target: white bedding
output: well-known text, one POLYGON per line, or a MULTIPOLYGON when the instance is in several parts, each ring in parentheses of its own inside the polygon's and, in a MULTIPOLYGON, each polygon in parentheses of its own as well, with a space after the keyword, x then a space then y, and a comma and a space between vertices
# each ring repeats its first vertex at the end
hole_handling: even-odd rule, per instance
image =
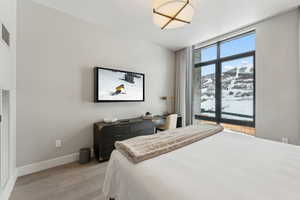
POLYGON ((113 151, 107 170, 106 177, 103 188, 103 192, 107 199, 114 198, 117 200, 300 200, 300 147, 265 140, 245 135, 225 131, 185 147, 149 160, 137 164, 133 164, 117 151, 113 151))

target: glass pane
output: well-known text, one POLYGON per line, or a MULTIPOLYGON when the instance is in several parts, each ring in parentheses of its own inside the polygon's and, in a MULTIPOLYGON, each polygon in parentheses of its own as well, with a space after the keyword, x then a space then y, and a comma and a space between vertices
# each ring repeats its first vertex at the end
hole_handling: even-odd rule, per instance
POLYGON ((254 73, 253 56, 243 58, 224 62, 223 62, 221 66, 222 67, 221 71, 222 93, 222 100, 221 104, 222 108, 221 113, 221 117, 226 119, 230 119, 246 121, 253 121, 253 111, 254 89, 254 73))
POLYGON ((255 33, 251 33, 231 40, 222 42, 220 45, 220 53, 222 58, 225 57, 243 53, 251 51, 254 51, 256 48, 256 35, 255 33))
POLYGON ((217 59, 217 45, 213 45, 203 48, 201 48, 201 62, 205 62, 217 59))
POLYGON ((211 64, 213 65, 210 65, 194 68, 194 114, 197 116, 204 116, 215 117, 215 64, 211 64))

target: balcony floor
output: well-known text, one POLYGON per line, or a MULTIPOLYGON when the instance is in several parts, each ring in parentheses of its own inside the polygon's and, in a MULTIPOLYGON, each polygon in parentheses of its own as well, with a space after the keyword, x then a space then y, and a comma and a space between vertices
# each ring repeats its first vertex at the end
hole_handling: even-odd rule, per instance
MULTIPOLYGON (((229 129, 230 130, 239 132, 254 136, 256 132, 256 129, 252 127, 243 126, 230 124, 221 123, 221 124, 225 129, 229 129)), ((216 124, 215 122, 194 119, 194 121, 197 125, 199 123, 203 123, 216 124)))

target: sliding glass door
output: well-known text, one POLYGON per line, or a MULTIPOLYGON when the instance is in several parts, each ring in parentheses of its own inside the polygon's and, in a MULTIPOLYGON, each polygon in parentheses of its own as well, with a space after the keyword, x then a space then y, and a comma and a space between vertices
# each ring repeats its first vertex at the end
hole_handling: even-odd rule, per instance
POLYGON ((199 102, 196 104, 200 106, 194 108, 194 110, 196 114, 214 118, 216 117, 215 96, 215 74, 216 76, 215 69, 215 64, 210 64, 212 65, 206 65, 199 68, 195 68, 194 72, 198 75, 197 78, 197 85, 198 89, 194 91, 196 92, 196 95, 200 98, 198 98, 194 100, 199 102))
POLYGON ((254 122, 254 65, 254 56, 248 56, 250 57, 245 57, 228 61, 221 62, 221 121, 235 123, 233 124, 239 123, 236 121, 247 122, 251 127, 251 122, 254 122))
POLYGON ((196 119, 214 121, 218 123, 222 122, 227 123, 255 127, 255 33, 251 32, 228 40, 219 42, 210 46, 194 50, 195 60, 193 88, 194 86, 194 115, 196 119))

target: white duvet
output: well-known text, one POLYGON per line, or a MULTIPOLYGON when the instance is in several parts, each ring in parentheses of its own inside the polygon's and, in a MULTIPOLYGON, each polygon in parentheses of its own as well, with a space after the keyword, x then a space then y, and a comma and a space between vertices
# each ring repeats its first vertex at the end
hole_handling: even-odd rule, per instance
POLYGON ((225 131, 177 150, 137 164, 133 164, 117 151, 113 151, 107 170, 106 177, 103 188, 103 192, 107 199, 114 198, 117 200, 300 200, 300 147, 274 142, 240 134, 225 131))

